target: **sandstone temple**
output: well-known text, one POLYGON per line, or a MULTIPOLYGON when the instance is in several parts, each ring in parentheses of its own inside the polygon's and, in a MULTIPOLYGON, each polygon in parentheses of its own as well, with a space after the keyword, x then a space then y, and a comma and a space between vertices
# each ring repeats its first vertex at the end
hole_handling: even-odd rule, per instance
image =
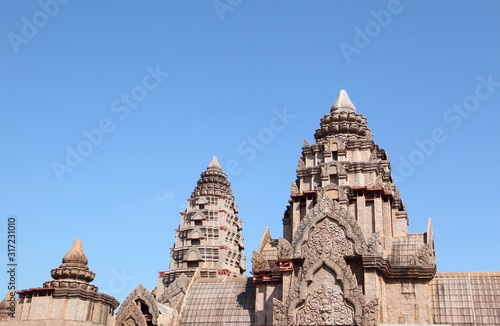
POLYGON ((431 220, 423 233, 409 233, 406 208, 391 174, 391 166, 386 152, 375 143, 365 117, 357 111, 346 92, 342 89, 329 113, 322 118, 314 135, 315 143, 305 141, 298 161, 296 180, 291 183, 290 198, 282 218, 283 226, 280 237, 274 238, 269 229, 264 230, 260 246, 253 251, 248 277, 241 220, 238 216, 238 209, 226 175, 215 156, 202 174, 188 201, 186 210, 181 213, 169 269, 158 274, 156 288, 151 291, 140 285, 120 304, 115 298, 99 292, 91 283, 95 275, 90 269, 81 242, 77 240, 58 268, 51 270, 52 278, 40 287, 9 293, 0 305, 0 325, 54 326, 73 325, 143 326, 248 325, 256 326, 279 325, 348 325, 355 326, 396 325, 436 325, 473 326, 500 325, 500 272, 480 273, 437 273, 431 220))

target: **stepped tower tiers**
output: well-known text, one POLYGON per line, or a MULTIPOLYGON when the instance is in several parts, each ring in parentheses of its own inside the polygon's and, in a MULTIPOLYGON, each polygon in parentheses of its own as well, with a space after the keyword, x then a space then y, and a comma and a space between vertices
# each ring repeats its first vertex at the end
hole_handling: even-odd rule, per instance
MULTIPOLYGON (((119 303, 114 297, 98 292, 98 288, 90 283, 96 274, 88 269, 88 260, 83 250, 81 241, 76 239, 71 250, 62 258, 62 264, 57 268, 50 271, 53 280, 45 282, 42 288, 34 288, 17 292, 18 296, 17 304, 15 308, 15 318, 8 319, 5 325, 24 325, 28 326, 55 325, 114 325, 114 310, 118 307, 119 303)), ((1 321, 0 325, 4 325, 1 321)))
POLYGON ((186 210, 181 213, 180 224, 175 236, 175 243, 171 253, 170 270, 166 272, 160 272, 160 277, 157 289, 157 297, 165 296, 160 302, 172 305, 173 299, 167 299, 174 292, 186 287, 189 279, 199 267, 200 276, 208 278, 229 277, 239 277, 244 276, 246 259, 243 252, 244 246, 242 232, 242 225, 230 186, 227 176, 223 171, 215 155, 206 169, 202 174, 187 204, 186 210))
POLYGON ((429 283, 436 272, 433 238, 430 219, 426 233, 409 234, 406 208, 392 179, 389 160, 385 151, 374 143, 365 117, 357 112, 346 92, 342 89, 329 113, 323 117, 315 134, 316 143, 312 144, 305 140, 298 163, 297 180, 291 184, 291 196, 283 220, 283 238, 272 239, 269 230, 265 232, 258 252, 254 252, 252 259, 252 272, 260 294, 255 303, 257 325, 376 325, 380 323, 396 324, 403 323, 430 324, 432 315, 429 298, 429 283))

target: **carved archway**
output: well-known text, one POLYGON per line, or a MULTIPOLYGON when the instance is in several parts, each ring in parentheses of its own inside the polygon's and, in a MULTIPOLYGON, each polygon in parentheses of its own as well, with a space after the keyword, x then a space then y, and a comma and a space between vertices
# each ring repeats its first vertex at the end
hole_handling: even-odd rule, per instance
POLYGON ((305 242, 305 240, 309 238, 309 234, 319 222, 327 218, 336 222, 345 232, 346 238, 352 241, 354 245, 354 254, 361 255, 364 253, 365 243, 365 239, 361 229, 356 221, 350 216, 345 208, 336 201, 326 196, 322 196, 318 201, 314 207, 301 221, 297 230, 294 235, 293 243, 292 245, 294 249, 293 258, 302 258, 302 247, 305 242))
POLYGON ((121 309, 117 315, 117 320, 116 318, 115 326, 147 326, 146 321, 141 311, 137 305, 133 302, 129 302, 125 308, 121 309))
POLYGON ((301 248, 301 256, 304 260, 303 265, 295 282, 290 291, 286 304, 288 308, 287 315, 287 324, 292 325, 361 325, 364 298, 361 286, 358 285, 356 278, 344 259, 345 254, 351 255, 354 250, 354 244, 347 239, 344 232, 335 220, 325 217, 319 221, 310 231, 301 248))
MULTIPOLYGON (((123 314, 126 318, 126 315, 132 313, 136 314, 131 309, 127 314, 126 310, 131 304, 136 307, 144 321, 144 317, 141 311, 137 306, 136 301, 141 300, 147 305, 152 316, 152 321, 154 325, 157 325, 157 319, 159 315, 159 310, 156 301, 151 292, 146 289, 142 284, 139 284, 127 297, 124 301, 119 310, 117 314, 117 321, 123 314)), ((141 323, 136 325, 142 325, 141 323)), ((143 324, 146 326, 146 323, 143 324)), ((121 324, 124 325, 129 325, 125 324, 121 324)))

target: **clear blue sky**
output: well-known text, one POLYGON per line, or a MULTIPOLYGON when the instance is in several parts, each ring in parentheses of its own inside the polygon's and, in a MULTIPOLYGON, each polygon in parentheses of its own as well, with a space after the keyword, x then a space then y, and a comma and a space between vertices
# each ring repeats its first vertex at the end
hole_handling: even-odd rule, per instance
MULTIPOLYGON (((428 217, 433 218, 439 272, 500 271, 500 214, 498 197, 500 78, 499 63, 500 4, 496 1, 276 1, 223 0, 217 1, 8 1, 4 2, 0 15, 0 111, 1 153, 0 234, 3 268, 7 268, 6 229, 8 216, 17 215, 18 290, 42 286, 77 237, 82 239, 91 270, 98 273, 94 284, 121 301, 140 282, 150 289, 154 288, 158 271, 167 270, 179 214, 212 156, 216 154, 229 177, 243 223, 247 259, 256 248, 267 225, 275 238, 281 235, 281 223, 304 138, 312 142, 321 117, 328 112, 340 89, 346 89, 359 112, 366 116, 376 142, 387 151, 410 217, 410 232, 425 232, 428 217), (281 128, 268 129, 277 113, 287 115, 281 128), (257 137, 259 143, 252 146, 251 137, 257 137), (72 150, 86 154, 78 159, 72 150)), ((0 292, 7 292, 4 272, 0 292)))

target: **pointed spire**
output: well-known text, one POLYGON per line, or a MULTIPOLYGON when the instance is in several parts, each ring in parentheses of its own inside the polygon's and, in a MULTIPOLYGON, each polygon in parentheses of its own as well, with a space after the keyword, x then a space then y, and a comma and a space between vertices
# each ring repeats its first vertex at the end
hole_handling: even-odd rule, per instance
POLYGON ((341 90, 339 93, 337 98, 331 109, 331 112, 356 112, 356 108, 355 107, 349 98, 348 94, 345 90, 341 90))
POLYGON ((82 247, 82 243, 80 239, 77 239, 68 253, 63 257, 62 262, 63 264, 59 267, 78 267, 88 269, 88 260, 84 252, 82 247))
POLYGON ((222 171, 222 169, 220 165, 216 156, 213 156, 213 157, 207 168, 209 170, 215 170, 222 171))
POLYGON ((89 270, 88 265, 88 260, 83 250, 81 240, 77 239, 68 253, 63 257, 61 265, 57 268, 51 270, 51 275, 54 280, 45 282, 43 287, 78 287, 89 291, 96 292, 98 288, 90 283, 95 277, 95 273, 89 270))

